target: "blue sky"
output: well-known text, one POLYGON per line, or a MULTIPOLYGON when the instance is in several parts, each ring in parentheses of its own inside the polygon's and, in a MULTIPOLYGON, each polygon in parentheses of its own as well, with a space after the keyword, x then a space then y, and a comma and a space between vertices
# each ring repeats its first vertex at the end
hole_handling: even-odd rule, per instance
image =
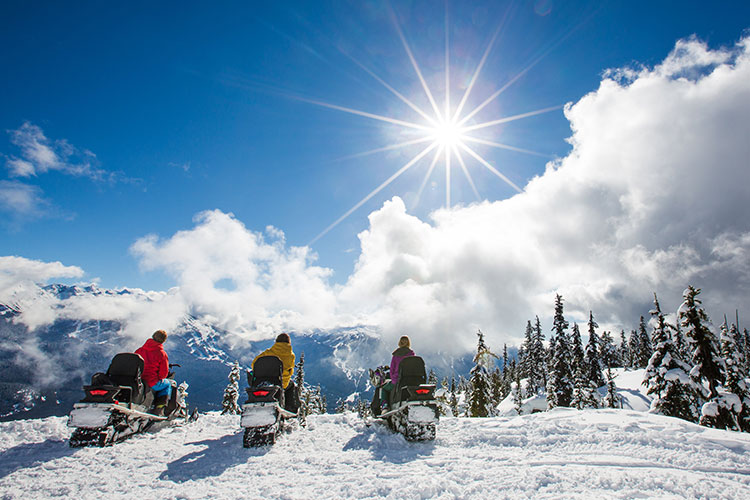
MULTIPOLYGON (((134 286, 163 291, 175 281, 158 270, 143 272, 128 248, 139 238, 151 233, 167 238, 194 225, 193 216, 207 209, 229 212, 254 232, 272 225, 284 231, 288 245, 305 245, 421 150, 417 147, 349 159, 342 158, 394 143, 401 127, 313 104, 308 99, 405 120, 418 120, 418 116, 357 64, 356 60, 425 110, 430 107, 383 2, 308 2, 228 3, 217 6, 159 3, 111 4, 99 2, 3 2, 0 6, 0 64, 5 78, 0 79, 0 152, 4 166, 0 181, 31 186, 41 204, 35 214, 25 214, 3 204, 0 253, 83 268, 86 279, 100 278, 103 287, 134 286), (90 164, 88 174, 74 175, 59 168, 28 177, 14 176, 8 163, 23 156, 14 135, 25 123, 38 128, 51 145, 64 140, 70 148, 69 165, 90 164)), ((734 45, 750 25, 750 3, 726 2, 719 8, 708 2, 448 2, 452 100, 459 99, 497 27, 501 29, 466 106, 477 105, 534 62, 532 67, 480 113, 484 121, 574 102, 598 88, 604 70, 633 64, 656 65, 671 51, 677 40, 694 34, 713 48, 734 45)), ((346 281, 360 252, 356 234, 368 227, 367 216, 396 194, 404 198, 409 212, 424 220, 445 202, 445 183, 438 168, 417 207, 408 206, 430 163, 424 159, 312 245, 320 265, 334 270, 333 282, 346 281)), ((544 171, 546 161, 569 153, 570 126, 561 109, 483 130, 484 138, 547 155, 539 156, 478 146, 484 158, 520 187, 544 171)), ((444 76, 445 6, 443 2, 392 2, 396 19, 431 89, 442 100, 444 76)), ((475 162, 467 164, 483 199, 500 200, 515 194, 508 185, 475 162)), ((462 173, 453 171, 451 197, 453 204, 468 204, 476 200, 462 173)))

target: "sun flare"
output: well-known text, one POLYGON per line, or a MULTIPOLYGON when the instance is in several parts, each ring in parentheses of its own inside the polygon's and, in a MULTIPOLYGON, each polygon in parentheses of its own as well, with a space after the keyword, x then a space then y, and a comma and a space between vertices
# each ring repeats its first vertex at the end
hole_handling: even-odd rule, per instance
POLYGON ((445 65, 444 72, 445 84, 444 103, 439 105, 426 81, 393 11, 391 11, 391 20, 430 105, 427 110, 421 108, 351 55, 345 55, 400 100, 424 119, 418 123, 321 101, 297 97, 297 99, 317 105, 402 127, 416 133, 416 138, 353 155, 347 158, 359 157, 423 144, 423 149, 313 239, 310 244, 318 240, 405 172, 424 159, 429 158, 429 166, 413 201, 416 206, 427 183, 442 157, 445 175, 445 208, 451 208, 451 171, 452 159, 456 162, 478 201, 481 197, 464 157, 471 158, 517 192, 522 192, 521 188, 502 173, 468 144, 471 143, 549 158, 549 155, 489 140, 472 134, 476 131, 561 109, 562 105, 553 106, 523 113, 477 123, 476 118, 481 111, 534 66, 544 54, 532 62, 503 86, 472 109, 465 109, 470 95, 499 33, 502 23, 496 29, 456 107, 451 105, 451 92, 448 6, 446 1, 445 26, 445 65))

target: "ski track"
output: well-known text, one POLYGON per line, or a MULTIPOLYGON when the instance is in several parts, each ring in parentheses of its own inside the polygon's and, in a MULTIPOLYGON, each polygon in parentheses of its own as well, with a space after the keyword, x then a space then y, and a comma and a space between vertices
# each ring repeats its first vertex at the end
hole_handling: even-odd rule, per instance
POLYGON ((378 423, 368 426, 354 414, 310 416, 307 427, 280 436, 275 446, 244 450, 238 416, 202 415, 198 422, 178 427, 167 427, 106 448, 71 449, 66 442, 70 432, 63 417, 0 423, 0 498, 108 498, 219 499, 252 498, 304 499, 375 498, 411 499, 526 498, 558 499, 583 498, 750 498, 750 435, 704 428, 677 419, 624 410, 559 410, 512 418, 467 419, 441 418, 435 442, 410 444, 378 423))

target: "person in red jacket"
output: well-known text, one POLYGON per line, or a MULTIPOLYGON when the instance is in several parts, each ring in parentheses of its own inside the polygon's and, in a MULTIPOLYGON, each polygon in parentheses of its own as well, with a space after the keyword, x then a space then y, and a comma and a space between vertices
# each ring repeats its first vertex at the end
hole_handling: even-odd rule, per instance
POLYGON ((143 381, 150 387, 154 394, 154 408, 153 413, 159 416, 163 416, 172 389, 171 382, 167 377, 169 369, 169 362, 167 353, 163 350, 163 344, 167 338, 167 333, 163 330, 157 330, 135 353, 140 355, 144 360, 144 368, 142 376, 143 381))

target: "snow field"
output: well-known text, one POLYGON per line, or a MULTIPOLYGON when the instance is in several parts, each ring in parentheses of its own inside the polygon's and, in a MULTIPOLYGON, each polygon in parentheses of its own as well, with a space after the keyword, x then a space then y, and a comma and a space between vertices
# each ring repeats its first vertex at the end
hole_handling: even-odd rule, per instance
POLYGON ((369 427, 354 414, 310 416, 308 428, 281 435, 275 446, 244 450, 238 416, 208 413, 192 424, 137 436, 109 448, 70 449, 66 441, 70 432, 63 417, 0 423, 0 498, 100 498, 215 499, 256 498, 303 499, 378 498, 407 499, 536 498, 750 498, 749 435, 704 428, 677 419, 623 410, 558 410, 513 418, 466 419, 442 418, 438 426, 437 439, 431 443, 409 443, 377 422, 369 427))

